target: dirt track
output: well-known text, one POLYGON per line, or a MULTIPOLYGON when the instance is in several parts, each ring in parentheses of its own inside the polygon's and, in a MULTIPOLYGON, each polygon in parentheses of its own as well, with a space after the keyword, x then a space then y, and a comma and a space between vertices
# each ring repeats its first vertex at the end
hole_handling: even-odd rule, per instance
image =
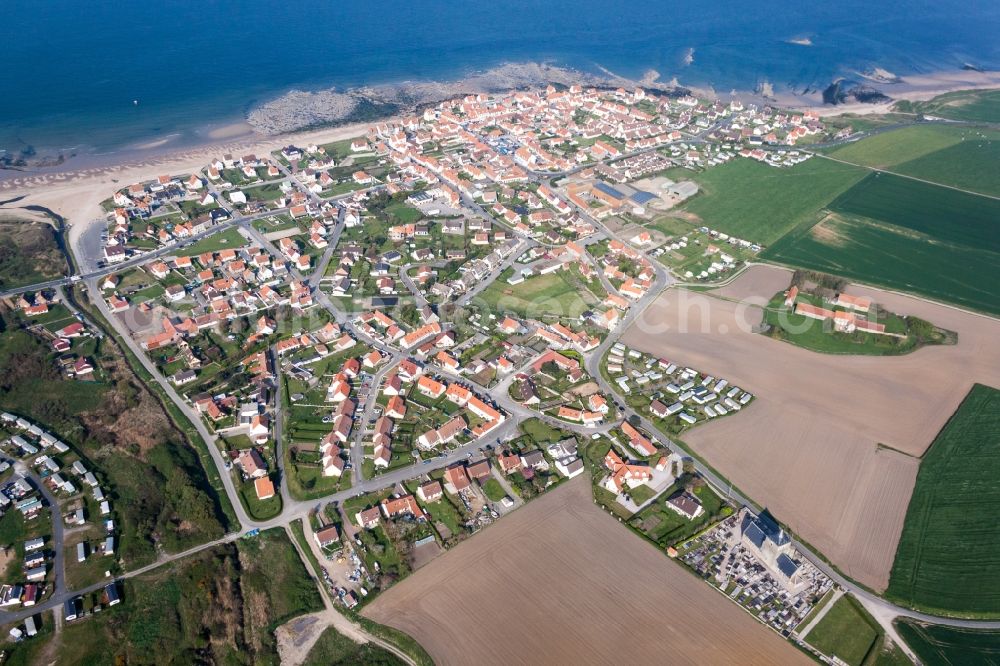
POLYGON ((438 664, 591 664, 698 663, 785 664, 810 663, 808 659, 735 605, 630 532, 593 504, 586 474, 536 500, 442 556, 383 594, 363 614, 407 632, 419 640, 438 664))
MULTIPOLYGON (((868 295, 896 313, 916 315, 959 333, 958 346, 930 347, 899 357, 834 356, 815 353, 752 333, 746 325, 761 319, 754 308, 692 292, 667 291, 622 338, 626 344, 725 378, 757 395, 755 403, 743 413, 702 426, 685 435, 684 440, 745 493, 766 506, 849 575, 877 589, 885 588, 919 463, 920 457, 975 382, 1000 385, 1000 322, 912 298, 852 287, 849 292, 868 295)), ((756 292, 766 301, 789 275, 783 269, 756 266, 723 290, 726 297, 746 297, 756 292)))

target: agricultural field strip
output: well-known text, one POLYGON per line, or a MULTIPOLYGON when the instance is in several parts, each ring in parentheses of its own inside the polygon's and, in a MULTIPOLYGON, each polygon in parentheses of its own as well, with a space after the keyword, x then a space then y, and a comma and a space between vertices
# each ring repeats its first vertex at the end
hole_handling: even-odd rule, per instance
POLYGON ((1000 312, 1000 295, 990 282, 981 279, 998 259, 995 249, 1000 247, 1000 231, 993 221, 1000 214, 1000 202, 950 189, 937 190, 916 180, 874 172, 827 206, 832 212, 821 219, 794 229, 762 254, 765 259, 827 272, 869 283, 876 283, 987 312, 1000 312), (961 224, 943 224, 940 220, 961 219, 961 224))
MULTIPOLYGON (((769 376, 766 371, 762 374, 758 372, 746 373, 744 367, 749 359, 760 358, 762 351, 756 347, 782 344, 749 334, 746 340, 755 350, 743 348, 747 345, 741 343, 744 334, 740 334, 736 338, 729 334, 726 346, 722 347, 706 338, 704 342, 708 344, 705 351, 711 355, 703 359, 699 356, 694 357, 683 353, 684 349, 690 349, 691 353, 696 349, 701 347, 700 334, 695 331, 675 339, 684 343, 680 348, 672 348, 671 353, 682 360, 697 365, 702 364, 708 371, 725 371, 732 380, 740 383, 764 398, 760 402, 759 410, 751 410, 751 416, 741 416, 739 425, 731 435, 721 434, 719 430, 732 430, 723 425, 725 421, 720 422, 698 429, 689 437, 688 442, 699 449, 698 442, 702 441, 702 436, 709 436, 708 430, 714 431, 715 435, 712 439, 717 440, 720 434, 725 439, 736 437, 745 442, 750 434, 752 437, 756 430, 749 421, 757 422, 755 417, 767 412, 762 425, 761 435, 766 431, 773 440, 775 423, 782 424, 786 422, 790 413, 798 413, 799 409, 789 412, 790 403, 786 400, 778 400, 774 405, 782 410, 783 416, 771 413, 767 406, 770 401, 766 398, 775 391, 761 388, 761 378, 769 376), (718 356, 721 350, 726 351, 724 360, 720 362, 718 356), (727 352, 733 347, 733 343, 737 343, 731 354, 727 352), (698 342, 698 347, 693 347, 691 343, 698 342)), ((954 330, 958 330, 960 335, 965 337, 967 345, 961 345, 957 348, 951 347, 946 350, 942 349, 934 349, 933 354, 945 356, 941 362, 946 364, 950 363, 949 359, 954 359, 958 367, 964 367, 970 370, 983 367, 977 360, 977 355, 985 349, 989 349, 988 342, 989 335, 987 331, 982 330, 983 322, 982 318, 971 316, 967 313, 959 311, 950 311, 935 305, 909 298, 883 292, 872 293, 872 297, 885 304, 890 308, 899 308, 895 311, 910 312, 918 316, 927 317, 935 320, 954 330), (961 361, 957 361, 957 357, 961 357, 961 361)), ((899 432, 894 435, 889 430, 899 430, 900 425, 897 421, 895 426, 885 423, 885 418, 874 419, 862 418, 862 422, 857 424, 861 433, 870 432, 870 438, 862 438, 870 442, 864 448, 871 453, 875 453, 875 442, 901 442, 920 441, 922 433, 929 431, 936 431, 947 417, 953 412, 956 405, 949 400, 942 405, 938 392, 932 391, 927 395, 927 399, 935 405, 934 409, 928 410, 926 401, 921 398, 917 402, 924 402, 923 406, 917 408, 915 412, 923 415, 922 419, 915 419, 919 421, 929 418, 939 425, 928 424, 928 427, 920 426, 911 434, 906 434, 899 432)), ((862 372, 865 377, 871 376, 875 381, 870 385, 883 395, 885 391, 894 391, 883 386, 886 380, 882 373, 875 370, 876 375, 871 375, 872 370, 864 369, 869 365, 876 364, 880 361, 876 358, 865 359, 859 358, 836 360, 835 367, 826 368, 827 363, 821 363, 825 369, 809 371, 806 375, 819 377, 824 376, 828 377, 830 372, 839 373, 845 366, 852 366, 843 379, 856 388, 852 392, 855 396, 867 385, 863 382, 859 384, 857 372, 862 372), (858 364, 858 368, 852 368, 858 364)), ((802 528, 805 536, 835 561, 843 566, 842 561, 849 553, 836 545, 836 541, 830 542, 827 537, 823 537, 824 529, 816 530, 816 525, 830 524, 831 520, 837 522, 847 517, 828 516, 826 511, 827 519, 811 514, 815 512, 810 512, 811 518, 803 515, 798 519, 787 519, 798 530, 800 524, 806 526, 802 528)), ((753 461, 759 461, 759 455, 755 454, 734 467, 727 464, 720 466, 720 471, 727 474, 745 490, 749 492, 760 500, 767 502, 769 497, 776 501, 773 490, 769 492, 768 487, 773 488, 776 481, 760 486, 755 483, 751 488, 740 480, 745 477, 746 469, 761 467, 753 461)), ((862 499, 862 495, 855 496, 846 507, 845 504, 849 498, 844 496, 831 485, 832 481, 830 475, 824 474, 819 477, 806 482, 806 486, 812 488, 810 492, 814 494, 818 491, 822 491, 821 495, 827 497, 826 493, 834 493, 819 503, 829 506, 840 506, 849 513, 859 509, 867 503, 856 504, 862 499)), ((861 557, 862 561, 868 560, 868 564, 852 575, 858 576, 863 574, 862 570, 867 569, 870 573, 864 575, 873 575, 877 569, 883 572, 879 577, 887 576, 892 557, 895 551, 895 535, 890 543, 885 543, 886 549, 878 549, 883 554, 877 555, 875 550, 861 557), (876 561, 881 562, 875 569, 867 568, 874 566, 876 561)), ((874 530, 865 530, 855 531, 860 525, 849 529, 856 537, 867 541, 871 533, 878 533, 885 534, 887 528, 890 535, 894 532, 898 537, 898 530, 901 529, 903 514, 905 514, 905 504, 909 496, 909 492, 905 487, 901 489, 905 496, 900 503, 898 496, 893 502, 893 506, 899 505, 891 512, 898 513, 898 525, 886 525, 874 530)), ((896 475, 901 473, 912 479, 916 477, 916 465, 911 463, 905 463, 905 457, 893 462, 889 459, 895 457, 887 451, 878 455, 877 459, 882 461, 879 466, 889 464, 891 468, 896 469, 896 475), (904 468, 912 470, 904 472, 904 468)), ((853 397, 842 406, 844 410, 838 409, 838 415, 842 410, 848 418, 846 423, 852 423, 856 420, 849 416, 856 413, 864 415, 870 408, 872 404, 878 404, 878 399, 873 395, 870 399, 863 399, 861 404, 855 406, 853 397)), ((824 357, 803 350, 791 349, 782 351, 782 356, 790 356, 796 358, 803 356, 802 360, 808 359, 812 362, 825 361, 824 357)), ((832 398, 830 402, 822 401, 823 405, 806 409, 804 414, 822 414, 829 410, 828 405, 844 403, 844 394, 838 392, 838 397, 832 398)), ((823 386, 829 386, 829 381, 813 387, 793 390, 797 400, 804 396, 810 395, 823 386)), ((917 399, 915 395, 906 397, 907 393, 912 391, 912 384, 926 384, 926 382, 906 382, 911 388, 901 392, 895 391, 900 397, 905 397, 908 404, 917 399)), ((801 501, 797 500, 788 505, 787 512, 789 516, 795 516, 801 513, 801 501)), ((959 379, 952 370, 941 377, 948 377, 948 386, 955 383, 964 384, 969 378, 959 379)), ((703 452, 712 464, 726 460, 707 450, 703 452)), ((758 471, 766 476, 773 476, 775 472, 773 464, 765 467, 758 471)), ((760 275, 761 271, 772 272, 780 269, 755 267, 752 275, 760 275)), ((893 362, 909 366, 915 363, 912 359, 893 359, 893 362)), ((947 390, 943 392, 949 395, 955 393, 962 396, 965 391, 956 386, 956 391, 947 390)), ((718 326, 719 319, 713 316, 712 326, 718 326)), ((907 429, 914 425, 911 419, 903 429, 907 429)), ((922 452, 923 446, 918 449, 911 452, 918 455, 922 452)), ((849 540, 848 533, 842 533, 842 539, 849 540)), ((725 321, 721 309, 717 315, 725 321)), ((842 525, 842 529, 848 529, 848 521, 842 525)), ((786 391, 778 390, 777 395, 783 395, 786 391)), ((916 362, 917 366, 923 366, 923 362, 916 362)), ((642 348, 643 344, 630 345, 642 348)), ((828 464, 839 464, 834 461, 828 461, 828 464)), ((783 456, 778 460, 785 460, 788 456, 783 456)), ((870 549, 861 547, 862 552, 870 549)), ((780 384, 784 386, 787 382, 781 381, 780 384)), ((735 326, 729 330, 739 330, 735 326)), ((870 465, 862 468, 870 470, 870 465)), ((921 354, 930 353, 922 350, 921 354)), ((720 448, 717 455, 722 455, 720 448)), ((674 323, 671 319, 671 330, 674 323)), ((712 451, 719 447, 713 446, 712 451)), ((857 459, 860 463, 863 457, 857 459)), ((774 401, 774 394, 770 398, 774 401)), ((872 496, 869 500, 876 500, 872 496)), ((755 445, 750 449, 756 449, 755 445)), ((801 491, 806 492, 805 487, 801 491)), ((827 433, 831 430, 826 428, 827 433)), ((801 453, 798 458, 805 454, 801 453)), ((656 338, 661 339, 662 335, 656 338)), ((843 420, 842 416, 838 421, 843 420)), ((871 528, 875 528, 874 523, 871 528)))
POLYGON ((956 191, 971 195, 983 197, 989 199, 1000 201, 1000 196, 996 196, 941 183, 936 181, 930 180, 883 168, 874 167, 844 160, 828 154, 818 153, 812 153, 818 157, 828 160, 846 165, 865 169, 879 173, 884 173, 912 180, 926 184, 956 191))
POLYGON ((364 613, 373 619, 421 637, 438 664, 477 663, 576 662, 589 663, 616 661, 641 664, 663 654, 664 608, 685 607, 684 613, 670 613, 667 621, 671 647, 680 662, 727 662, 740 657, 744 663, 806 663, 806 658, 722 595, 709 593, 694 577, 676 567, 651 545, 630 535, 590 499, 590 484, 580 477, 526 505, 479 536, 446 553, 378 597, 364 613), (493 615, 506 618, 505 632, 497 632, 494 624, 480 622, 476 599, 490 598, 493 615), (519 591, 524 586, 539 593, 530 599, 519 591), (523 577, 523 585, 511 586, 509 575, 523 577), (631 636, 627 641, 608 641, 608 636, 631 636), (606 598, 619 600, 613 608, 603 604, 606 598), (519 641, 506 640, 507 635, 519 635, 519 641))
POLYGON ((991 449, 1000 436, 1000 390, 977 384, 935 439, 923 461, 907 514, 887 593, 892 598, 936 612, 955 614, 970 612, 989 614, 997 607, 1000 591, 993 577, 982 575, 983 569, 997 565, 998 535, 991 519, 993 509, 1000 501, 1000 494, 992 464, 997 460, 991 449))

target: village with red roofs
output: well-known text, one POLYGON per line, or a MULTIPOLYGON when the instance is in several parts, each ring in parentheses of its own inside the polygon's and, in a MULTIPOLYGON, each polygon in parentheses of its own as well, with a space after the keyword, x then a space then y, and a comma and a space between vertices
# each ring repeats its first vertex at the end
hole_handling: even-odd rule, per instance
MULTIPOLYGON (((825 125, 816 113, 652 90, 551 85, 543 89, 467 95, 423 107, 414 115, 376 122, 362 135, 325 143, 295 140, 266 154, 220 154, 198 170, 118 183, 102 194, 104 216, 82 241, 96 248, 73 276, 3 293, 4 307, 57 358, 60 379, 85 388, 115 376, 99 353, 104 338, 113 339, 188 436, 205 441, 196 453, 235 516, 235 530, 218 541, 253 538, 269 528, 301 529, 300 551, 317 560, 316 578, 332 610, 359 611, 403 579, 526 504, 587 472, 595 505, 696 574, 775 633, 821 660, 829 656, 799 636, 824 600, 844 594, 843 578, 701 460, 684 440, 704 424, 728 422, 767 403, 704 355, 698 364, 663 344, 658 354, 628 338, 668 287, 724 288, 751 268, 770 239, 737 237, 686 211, 685 203, 703 196, 701 175, 744 160, 775 175, 815 157, 800 144, 845 139, 851 128, 825 125)), ((888 312, 871 298, 799 271, 767 304, 763 333, 800 345, 864 344, 868 350, 911 341, 911 320, 888 312), (800 339, 767 317, 817 327, 800 339)), ((83 480, 102 514, 112 509, 75 450, 14 412, 0 414, 4 451, 28 471, 0 486, 0 504, 31 519, 50 490, 65 508, 83 480)), ((117 587, 105 585, 84 600, 52 573, 63 548, 54 531, 45 548, 0 584, 0 613, 22 622, 41 604, 68 622, 118 602, 117 587)), ((111 564, 121 528, 101 517, 101 545, 80 554, 80 563, 99 553, 111 564)), ((66 525, 85 519, 75 503, 66 525)))

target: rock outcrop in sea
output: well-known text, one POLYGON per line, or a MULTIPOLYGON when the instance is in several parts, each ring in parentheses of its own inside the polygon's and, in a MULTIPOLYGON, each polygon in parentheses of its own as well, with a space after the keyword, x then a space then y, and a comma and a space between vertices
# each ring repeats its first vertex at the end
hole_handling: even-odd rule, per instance
POLYGON ((350 90, 329 89, 311 92, 295 90, 255 108, 247 115, 247 121, 259 134, 272 135, 316 127, 366 121, 399 113, 407 113, 424 106, 467 94, 538 88, 550 84, 566 86, 577 84, 604 87, 637 86, 683 95, 688 91, 676 85, 676 81, 660 83, 656 72, 650 71, 638 82, 604 71, 600 75, 539 63, 510 63, 451 82, 417 81, 364 87, 350 90))

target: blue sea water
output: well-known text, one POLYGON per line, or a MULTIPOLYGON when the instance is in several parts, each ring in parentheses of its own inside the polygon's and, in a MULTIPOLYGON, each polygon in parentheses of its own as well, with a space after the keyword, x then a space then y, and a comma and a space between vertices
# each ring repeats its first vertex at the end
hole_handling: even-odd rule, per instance
POLYGON ((798 90, 826 85, 835 77, 878 66, 900 75, 960 68, 967 61, 986 69, 1000 69, 1000 1, 972 0, 964 2, 840 0, 836 2, 631 0, 627 2, 595 0, 280 0, 149 0, 4 0, 0 5, 3 45, 0 54, 0 149, 79 150, 111 152, 171 134, 193 142, 207 126, 241 119, 250 108, 292 89, 342 88, 407 80, 450 80, 506 62, 545 62, 593 71, 602 68, 637 78, 650 69, 690 85, 713 85, 717 90, 752 89, 761 81, 798 90), (812 42, 807 46, 789 42, 804 37, 812 42))

